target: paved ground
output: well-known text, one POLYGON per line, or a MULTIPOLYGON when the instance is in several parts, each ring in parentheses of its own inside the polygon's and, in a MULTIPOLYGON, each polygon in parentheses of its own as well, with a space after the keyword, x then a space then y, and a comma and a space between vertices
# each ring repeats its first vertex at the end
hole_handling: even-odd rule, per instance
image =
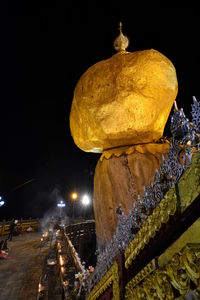
POLYGON ((44 247, 40 250, 40 243, 41 233, 26 233, 19 236, 14 237, 12 242, 8 243, 9 250, 9 254, 12 258, 8 260, 0 260, 0 300, 36 300, 37 298, 38 285, 42 270, 45 255, 48 253, 49 249, 48 245, 44 247))

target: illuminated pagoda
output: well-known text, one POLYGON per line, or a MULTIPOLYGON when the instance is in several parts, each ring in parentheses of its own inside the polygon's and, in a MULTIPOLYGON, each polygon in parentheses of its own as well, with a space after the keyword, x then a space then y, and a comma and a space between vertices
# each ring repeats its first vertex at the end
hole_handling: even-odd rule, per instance
POLYGON ((141 51, 131 52, 126 51, 129 43, 128 38, 122 34, 122 26, 120 22, 120 33, 114 43, 117 53, 110 58, 99 62, 88 69, 82 76, 76 86, 70 114, 70 125, 72 137, 77 146, 84 151, 89 152, 102 153, 96 167, 94 181, 94 206, 95 222, 98 250, 97 264, 94 271, 86 281, 86 287, 87 299, 184 299, 185 295, 192 295, 198 299, 200 292, 200 167, 199 141, 200 133, 200 104, 194 97, 192 107, 192 122, 187 119, 182 109, 178 109, 175 101, 178 90, 176 71, 171 61, 165 56, 154 49, 141 51), (163 137, 163 131, 173 105, 174 110, 171 120, 171 136, 168 140, 163 137))

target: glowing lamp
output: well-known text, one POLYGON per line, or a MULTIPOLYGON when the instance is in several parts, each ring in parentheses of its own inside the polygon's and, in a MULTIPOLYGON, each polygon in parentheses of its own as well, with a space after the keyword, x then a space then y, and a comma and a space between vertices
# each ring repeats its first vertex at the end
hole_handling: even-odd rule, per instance
POLYGON ((57 207, 61 208, 65 207, 65 203, 62 202, 64 201, 59 201, 61 202, 57 204, 57 207))
POLYGON ((88 206, 90 203, 90 197, 87 195, 85 195, 83 196, 81 201, 84 206, 88 206))
POLYGON ((71 194, 71 198, 74 202, 75 201, 78 199, 78 193, 74 192, 71 194))
MULTIPOLYGON (((6 203, 3 201, 4 200, 0 201, 0 207, 4 205, 6 203)), ((0 198, 2 199, 1 196, 0 198)))

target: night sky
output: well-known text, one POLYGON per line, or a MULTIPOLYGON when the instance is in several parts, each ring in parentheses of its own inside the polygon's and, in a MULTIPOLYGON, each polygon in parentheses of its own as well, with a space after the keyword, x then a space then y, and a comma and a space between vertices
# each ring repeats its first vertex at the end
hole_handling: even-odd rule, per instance
POLYGON ((197 78, 199 63, 199 53, 197 46, 199 35, 198 9, 193 6, 184 7, 172 6, 165 7, 164 2, 158 6, 147 5, 136 6, 134 1, 124 1, 120 5, 113 1, 81 1, 81 5, 76 1, 57 1, 53 3, 41 1, 39 3, 27 1, 23 3, 19 1, 7 2, 1 10, 0 29, 0 41, 1 45, 0 68, 1 140, 0 155, 0 194, 6 202, 5 206, 0 208, 0 220, 15 217, 40 217, 47 211, 55 207, 58 199, 62 198, 68 201, 70 192, 76 189, 81 193, 89 191, 92 195, 94 170, 100 155, 83 152, 76 147, 70 134, 69 125, 69 114, 73 96, 73 91, 79 78, 90 66, 99 61, 108 58, 114 54, 113 42, 118 34, 118 22, 122 21, 124 34, 128 36, 130 41, 129 51, 141 50, 154 48, 166 55, 175 64, 179 85, 179 91, 177 101, 179 107, 183 107, 189 118, 190 108, 193 94, 199 99, 199 84, 197 78), (29 184, 19 187, 22 183, 34 179, 29 184))

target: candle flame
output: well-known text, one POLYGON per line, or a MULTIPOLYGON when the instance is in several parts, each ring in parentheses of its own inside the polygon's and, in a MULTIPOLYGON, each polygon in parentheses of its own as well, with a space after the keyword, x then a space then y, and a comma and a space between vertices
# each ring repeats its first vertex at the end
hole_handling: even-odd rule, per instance
POLYGON ((39 289, 38 287, 39 292, 43 291, 45 289, 43 285, 40 283, 39 284, 39 289))
POLYGON ((64 260, 62 256, 60 255, 59 261, 60 259, 60 265, 63 266, 64 264, 64 260))

